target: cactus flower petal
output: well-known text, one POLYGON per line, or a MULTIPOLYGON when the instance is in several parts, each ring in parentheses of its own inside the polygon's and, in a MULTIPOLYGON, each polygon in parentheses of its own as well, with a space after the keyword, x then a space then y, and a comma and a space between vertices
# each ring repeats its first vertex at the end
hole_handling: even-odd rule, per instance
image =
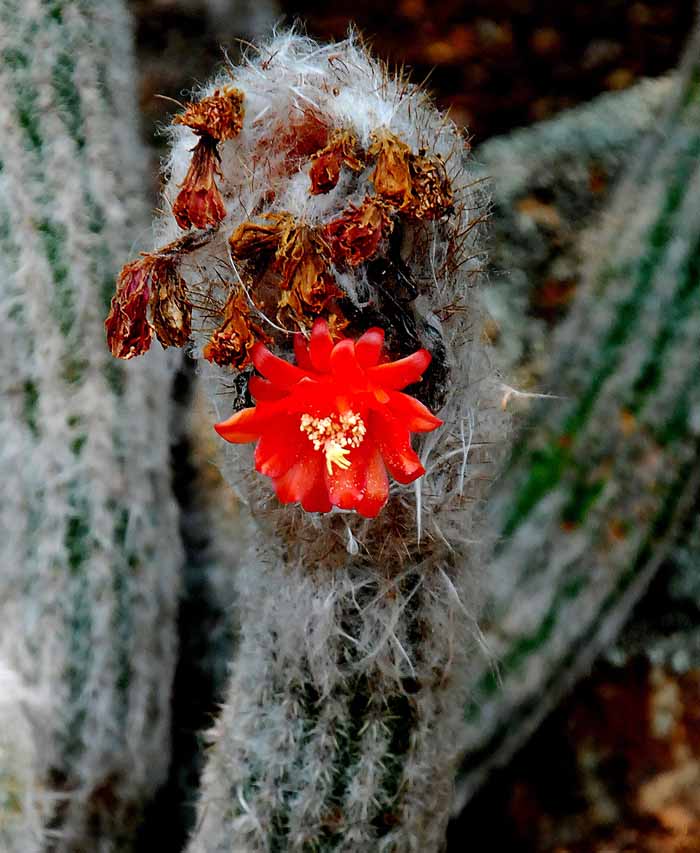
POLYGON ((398 390, 419 380, 431 361, 428 351, 422 349, 404 359, 383 362, 384 332, 376 327, 366 331, 357 341, 346 337, 333 344, 326 321, 317 319, 308 345, 300 335, 294 344, 297 366, 275 356, 262 344, 256 344, 252 353, 253 363, 262 376, 252 376, 248 387, 257 405, 238 412, 214 427, 225 440, 235 443, 256 442, 255 469, 272 480, 278 499, 283 503, 300 503, 307 512, 327 512, 334 506, 374 518, 389 499, 389 475, 402 484, 411 483, 425 471, 409 440, 412 432, 428 432, 443 424, 424 404, 398 390))

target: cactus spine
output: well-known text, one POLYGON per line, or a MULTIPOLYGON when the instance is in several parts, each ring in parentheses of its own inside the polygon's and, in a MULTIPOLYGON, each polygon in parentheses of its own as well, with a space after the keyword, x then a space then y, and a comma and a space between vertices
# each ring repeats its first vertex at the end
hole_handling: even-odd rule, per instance
MULTIPOLYGON (((3 37, 0 70, 0 288, 3 440, 0 455, 5 497, 0 508, 0 660, 13 674, 19 695, 38 695, 37 731, 47 733, 47 748, 34 747, 36 774, 55 809, 45 834, 54 850, 116 850, 127 839, 143 802, 163 777, 168 763, 170 682, 175 654, 174 624, 180 555, 176 512, 169 485, 169 367, 157 355, 137 370, 115 364, 105 351, 103 320, 116 269, 144 223, 143 164, 134 119, 131 38, 123 3, 78 2, 22 3, 6 0, 0 10, 3 37)), ((35 830, 30 844, 20 818, 4 849, 24 853, 42 848, 35 830)))

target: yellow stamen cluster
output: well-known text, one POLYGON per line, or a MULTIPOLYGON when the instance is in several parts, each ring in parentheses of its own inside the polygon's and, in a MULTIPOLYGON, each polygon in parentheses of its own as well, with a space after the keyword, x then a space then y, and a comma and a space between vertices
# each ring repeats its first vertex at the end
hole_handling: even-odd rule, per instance
POLYGON ((304 432, 312 443, 315 450, 321 450, 325 453, 327 471, 330 476, 333 472, 333 464, 346 471, 351 465, 350 460, 346 458, 352 448, 360 447, 366 433, 366 427, 362 418, 359 414, 350 411, 339 415, 334 413, 324 418, 316 418, 306 413, 301 415, 300 431, 304 432))

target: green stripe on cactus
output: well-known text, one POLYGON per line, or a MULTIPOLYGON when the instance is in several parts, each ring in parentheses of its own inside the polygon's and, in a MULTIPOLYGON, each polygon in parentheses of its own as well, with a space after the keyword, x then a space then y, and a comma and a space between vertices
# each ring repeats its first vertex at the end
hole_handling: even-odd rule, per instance
POLYGON ((73 57, 68 52, 61 52, 56 59, 52 77, 53 86, 62 119, 79 152, 85 145, 85 138, 82 130, 84 123, 82 112, 81 98, 73 79, 75 71, 75 63, 73 57))
POLYGON ((66 672, 66 677, 69 694, 69 702, 65 711, 67 718, 62 747, 66 761, 72 761, 84 748, 83 729, 86 713, 82 696, 90 660, 91 644, 88 639, 92 635, 93 623, 88 580, 84 571, 91 545, 90 510, 87 498, 79 493, 79 486, 74 483, 69 501, 72 512, 68 515, 65 537, 69 571, 73 580, 74 593, 69 620, 70 627, 69 640, 70 647, 66 672))
MULTIPOLYGON (((621 349, 633 334, 644 300, 652 288, 653 278, 663 259, 673 233, 673 221, 689 188, 689 179, 700 153, 700 139, 694 138, 687 143, 674 168, 673 181, 669 187, 661 213, 649 233, 649 247, 638 263, 635 287, 619 308, 613 324, 597 352, 599 365, 589 380, 588 388, 578 398, 575 408, 565 419, 561 433, 568 444, 578 435, 593 407, 604 382, 614 373, 621 349)), ((503 537, 510 537, 543 497, 555 487, 571 458, 570 451, 562 448, 562 440, 559 436, 548 447, 536 449, 530 455, 530 469, 525 480, 513 500, 513 508, 503 524, 503 537)))
POLYGON ((649 397, 659 386, 662 380, 664 355, 675 339, 675 333, 692 312, 700 295, 700 236, 690 254, 685 258, 679 279, 679 285, 670 304, 664 310, 664 322, 655 339, 639 374, 632 386, 632 396, 628 405, 631 412, 637 415, 649 397))

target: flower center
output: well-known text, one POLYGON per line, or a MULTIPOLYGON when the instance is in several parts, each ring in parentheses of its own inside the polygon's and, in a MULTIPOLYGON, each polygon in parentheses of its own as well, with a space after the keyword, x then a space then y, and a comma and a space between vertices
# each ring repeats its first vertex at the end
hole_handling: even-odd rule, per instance
POLYGON ((351 448, 359 447, 363 440, 366 433, 366 427, 362 418, 359 414, 349 411, 339 415, 335 413, 323 418, 316 418, 306 413, 301 415, 300 431, 304 432, 312 443, 315 450, 320 450, 324 452, 328 474, 332 474, 334 464, 341 469, 346 470, 352 465, 347 457, 351 448))

